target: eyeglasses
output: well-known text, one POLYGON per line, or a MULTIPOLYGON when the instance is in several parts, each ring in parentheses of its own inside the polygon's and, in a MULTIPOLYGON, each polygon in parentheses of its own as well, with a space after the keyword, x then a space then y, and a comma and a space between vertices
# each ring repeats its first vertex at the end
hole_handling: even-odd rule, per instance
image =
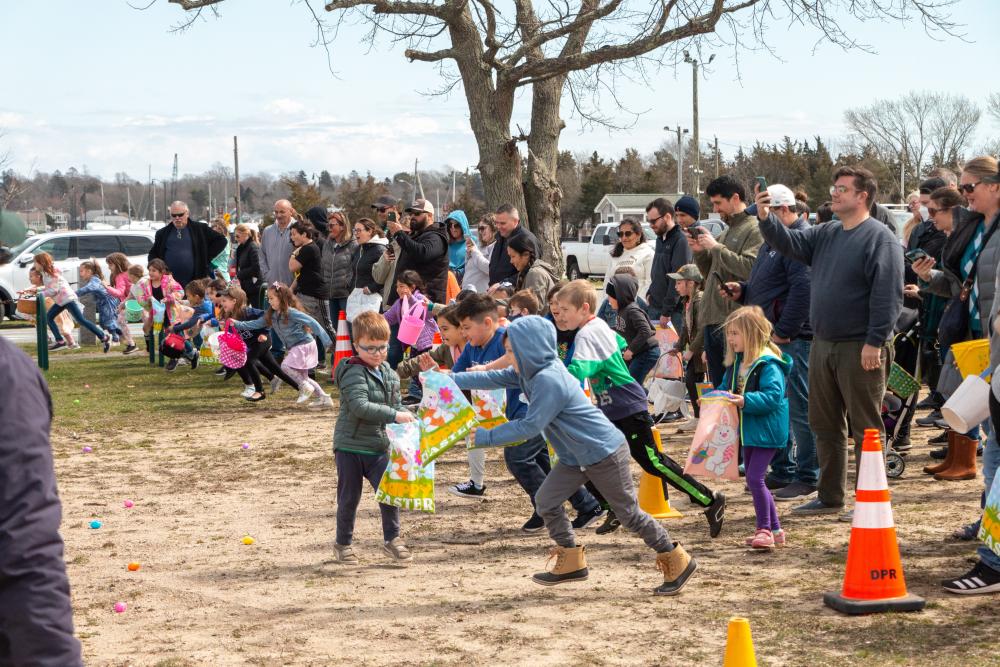
POLYGON ((485 226, 479 226, 477 227, 477 231, 490 231, 491 229, 490 227, 483 225, 485 226))
POLYGON ((379 213, 385 213, 387 210, 387 208, 383 207, 378 207, 380 208, 376 208, 376 212, 379 213))
POLYGON ((369 354, 379 354, 387 352, 389 346, 386 344, 371 346, 365 346, 358 344, 357 346, 359 350, 365 352, 369 354))
POLYGON ((170 213, 171 218, 179 218, 183 217, 188 214, 186 212, 182 212, 180 213, 170 213))
POLYGON ((967 194, 971 194, 978 185, 982 183, 982 181, 974 183, 960 184, 958 187, 959 190, 967 194))
POLYGON ((661 215, 661 216, 654 218, 647 218, 647 222, 650 224, 653 224, 667 216, 665 215, 661 215))
POLYGON ((951 210, 954 206, 949 206, 945 207, 939 208, 928 207, 928 212, 931 217, 934 217, 937 213, 946 211, 951 210))
POLYGON ((838 185, 834 185, 829 188, 829 192, 831 195, 836 194, 845 194, 852 191, 857 192, 857 190, 850 188, 846 186, 838 185))
POLYGON ((636 235, 637 234, 633 231, 629 230, 619 230, 619 236, 625 238, 629 238, 636 235))

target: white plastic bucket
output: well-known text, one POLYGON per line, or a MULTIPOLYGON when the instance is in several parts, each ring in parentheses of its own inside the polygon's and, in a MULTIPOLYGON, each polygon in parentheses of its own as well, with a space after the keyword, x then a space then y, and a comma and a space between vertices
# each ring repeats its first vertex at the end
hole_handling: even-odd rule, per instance
POLYGON ((990 416, 988 397, 989 399, 990 386, 984 379, 977 375, 969 375, 959 386, 941 409, 942 415, 945 420, 954 431, 965 434, 990 416))

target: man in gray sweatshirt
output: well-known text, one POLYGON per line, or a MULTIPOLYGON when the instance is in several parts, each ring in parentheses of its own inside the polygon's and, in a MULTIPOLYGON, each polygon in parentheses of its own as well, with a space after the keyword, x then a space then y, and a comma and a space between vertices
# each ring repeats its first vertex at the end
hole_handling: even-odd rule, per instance
POLYGON ((809 421, 815 436, 820 469, 817 498, 795 508, 792 513, 805 515, 839 513, 845 502, 848 463, 847 440, 849 429, 854 438, 856 462, 860 463, 864 429, 875 428, 882 432, 881 405, 891 359, 891 341, 902 306, 903 257, 901 244, 887 227, 868 215, 878 189, 873 174, 864 168, 840 167, 834 174, 831 191, 832 207, 840 220, 802 230, 791 230, 769 218, 770 197, 766 191, 756 194, 760 234, 777 252, 811 266, 810 320, 815 334, 809 361, 809 421))

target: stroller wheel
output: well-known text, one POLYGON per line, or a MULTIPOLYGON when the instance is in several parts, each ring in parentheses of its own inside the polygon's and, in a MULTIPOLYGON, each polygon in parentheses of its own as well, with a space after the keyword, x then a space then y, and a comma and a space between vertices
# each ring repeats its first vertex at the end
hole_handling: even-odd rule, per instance
POLYGON ((897 478, 901 476, 905 470, 906 464, 904 458, 899 454, 895 452, 889 452, 886 457, 886 476, 892 478, 897 478))

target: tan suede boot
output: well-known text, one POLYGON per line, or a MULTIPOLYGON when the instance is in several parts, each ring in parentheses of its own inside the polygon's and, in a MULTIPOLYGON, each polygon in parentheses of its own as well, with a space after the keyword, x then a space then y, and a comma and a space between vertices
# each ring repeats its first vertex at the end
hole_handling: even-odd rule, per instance
POLYGON ((555 546, 550 552, 546 565, 555 557, 555 564, 550 570, 533 575, 532 580, 539 584, 549 586, 576 581, 585 581, 589 575, 585 555, 585 547, 581 546, 571 548, 555 546))
POLYGON ((673 550, 657 554, 657 568, 663 573, 664 579, 663 583, 654 590, 654 594, 659 595, 671 596, 679 593, 697 568, 697 561, 690 557, 679 543, 675 542, 673 550))
POLYGON ((953 436, 955 453, 951 467, 934 475, 935 479, 941 481, 956 481, 974 479, 977 473, 976 462, 976 454, 979 443, 978 439, 974 439, 957 433, 953 436))
POLYGON ((955 432, 950 429, 946 431, 948 440, 948 447, 946 457, 941 463, 928 465, 923 468, 923 473, 933 475, 949 469, 953 463, 955 454, 955 449, 954 438, 955 432))

